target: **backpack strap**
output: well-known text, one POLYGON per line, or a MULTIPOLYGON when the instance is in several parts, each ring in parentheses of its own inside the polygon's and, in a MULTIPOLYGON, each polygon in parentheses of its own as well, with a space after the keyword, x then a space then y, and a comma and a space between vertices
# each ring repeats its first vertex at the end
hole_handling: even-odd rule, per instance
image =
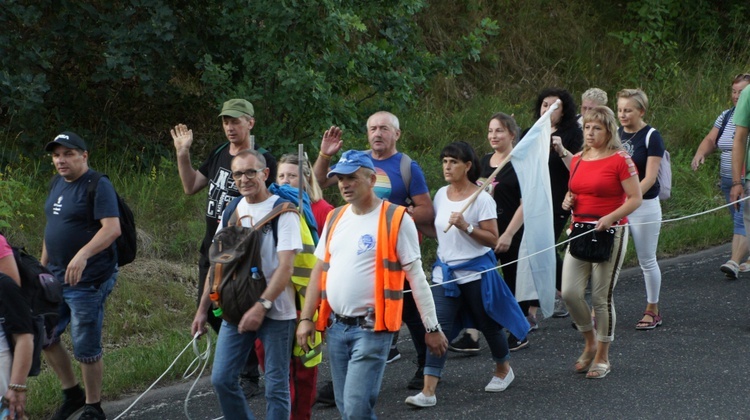
POLYGON ((238 196, 229 203, 225 208, 222 217, 222 228, 224 228, 231 224, 234 225, 238 223, 238 215, 235 214, 238 205, 243 198, 243 196, 238 196), (226 215, 230 215, 227 219, 226 215))
POLYGON ((732 119, 734 111, 735 111, 735 107, 734 106, 728 110, 724 112, 722 124, 715 141, 715 144, 718 146, 719 139, 721 138, 730 119, 732 119))
POLYGON ((96 171, 92 171, 87 188, 87 215, 88 221, 89 231, 97 230, 102 224, 96 220, 94 216, 95 201, 96 197, 96 192, 98 185, 99 180, 105 175, 96 171))

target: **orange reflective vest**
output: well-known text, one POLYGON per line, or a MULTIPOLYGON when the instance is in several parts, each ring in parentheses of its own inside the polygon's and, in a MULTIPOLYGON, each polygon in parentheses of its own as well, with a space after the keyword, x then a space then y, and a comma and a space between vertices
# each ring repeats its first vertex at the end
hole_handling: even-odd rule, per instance
MULTIPOLYGON (((404 272, 398 259, 397 248, 397 240, 400 227, 406 208, 383 200, 380 212, 376 243, 375 298, 375 331, 398 331, 402 323, 404 272)), ((327 300, 326 289, 327 273, 330 261, 330 243, 335 227, 349 205, 349 203, 330 212, 326 221, 327 233, 324 263, 320 281, 321 301, 318 318, 316 326, 319 331, 324 331, 331 313, 331 308, 327 300)))

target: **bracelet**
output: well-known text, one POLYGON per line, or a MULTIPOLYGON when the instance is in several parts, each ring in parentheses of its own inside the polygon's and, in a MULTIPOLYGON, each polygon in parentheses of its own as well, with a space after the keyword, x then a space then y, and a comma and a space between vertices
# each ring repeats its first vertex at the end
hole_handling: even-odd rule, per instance
POLYGON ((314 321, 310 318, 302 318, 298 321, 297 325, 298 325, 303 321, 308 321, 314 323, 314 321))
POLYGON ((18 384, 14 384, 12 383, 8 385, 8 389, 21 393, 23 393, 27 391, 27 385, 18 384))
POLYGON ((319 156, 325 159, 330 161, 332 158, 332 156, 326 154, 321 151, 319 152, 319 156))
POLYGON ((744 185, 744 182, 742 181, 733 181, 732 186, 732 187, 735 186, 740 185, 744 185))

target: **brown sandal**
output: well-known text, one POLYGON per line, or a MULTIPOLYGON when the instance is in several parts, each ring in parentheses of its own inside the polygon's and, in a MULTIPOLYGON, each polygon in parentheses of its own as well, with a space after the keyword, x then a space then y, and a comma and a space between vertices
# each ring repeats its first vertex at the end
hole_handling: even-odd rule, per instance
POLYGON ((642 314, 645 316, 651 316, 653 320, 648 321, 641 319, 637 324, 635 328, 638 330, 650 330, 654 329, 662 324, 662 316, 651 311, 646 311, 642 314))

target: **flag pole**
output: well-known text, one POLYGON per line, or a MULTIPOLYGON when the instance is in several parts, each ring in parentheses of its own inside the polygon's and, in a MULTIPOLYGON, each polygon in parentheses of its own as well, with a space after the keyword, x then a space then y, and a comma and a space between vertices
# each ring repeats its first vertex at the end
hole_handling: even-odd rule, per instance
POLYGON ((304 161, 304 144, 298 144, 298 167, 299 171, 298 180, 298 209, 301 216, 303 213, 303 191, 305 183, 304 173, 303 169, 304 161))
MULTIPOLYGON (((511 156, 510 154, 504 158, 498 166, 489 177, 487 177, 480 187, 471 195, 459 213, 463 214, 468 208, 474 202, 478 196, 484 189, 489 182, 494 179, 503 167, 510 161, 511 156)), ((443 230, 445 234, 454 224, 450 224, 443 230)))

